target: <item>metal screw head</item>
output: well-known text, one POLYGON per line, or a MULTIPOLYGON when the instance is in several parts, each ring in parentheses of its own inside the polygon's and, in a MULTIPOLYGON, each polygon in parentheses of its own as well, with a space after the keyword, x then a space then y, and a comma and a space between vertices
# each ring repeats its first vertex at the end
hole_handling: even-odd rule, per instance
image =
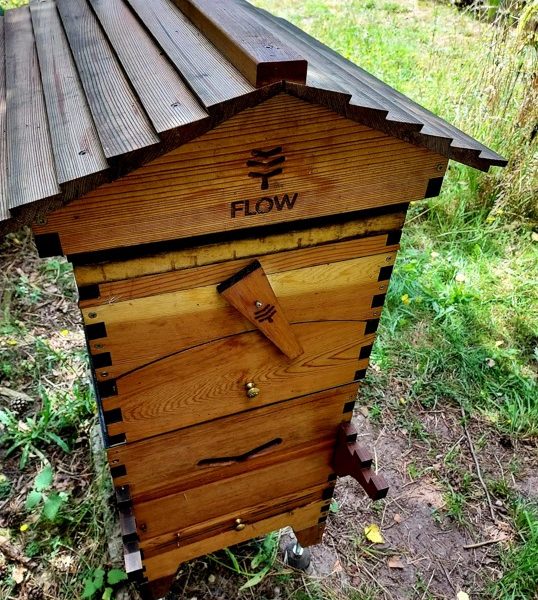
POLYGON ((94 345, 94 348, 98 350, 103 349, 103 344, 99 343, 94 345))
POLYGON ((93 312, 90 312, 88 315, 89 318, 92 319, 96 318, 97 317, 97 313, 93 312))
POLYGON ((249 382, 246 384, 247 396, 249 398, 253 398, 257 397, 260 393, 260 389, 258 388, 254 382, 249 382))
POLYGON ((436 170, 439 172, 443 171, 444 167, 445 166, 441 163, 440 163, 436 165, 436 170))
POLYGON ((255 307, 258 309, 262 308, 264 306, 263 302, 262 302, 258 300, 255 303, 255 307))
POLYGON ((235 520, 236 526, 235 524, 235 529, 236 531, 240 531, 244 530, 246 526, 242 521, 243 520, 239 518, 235 520))
POLYGON ((105 378, 109 376, 109 373, 105 371, 100 373, 100 376, 105 378))

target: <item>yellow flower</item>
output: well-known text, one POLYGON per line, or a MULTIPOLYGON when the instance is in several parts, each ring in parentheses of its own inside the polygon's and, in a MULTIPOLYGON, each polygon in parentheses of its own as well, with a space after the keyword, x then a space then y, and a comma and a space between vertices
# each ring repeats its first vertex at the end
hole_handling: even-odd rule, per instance
POLYGON ((406 305, 409 305, 411 301, 408 294, 404 294, 401 298, 402 303, 406 305))
POLYGON ((18 345, 18 341, 16 339, 10 338, 7 340, 7 344, 10 346, 16 346, 18 345))
POLYGON ((366 538, 371 542, 377 544, 384 544, 385 542, 380 530, 379 526, 375 524, 372 524, 364 528, 364 533, 366 538))
POLYGON ((67 337, 69 335, 69 331, 66 329, 64 329, 60 331, 60 335, 64 337, 67 337))
POLYGON ((495 217, 490 215, 486 219, 486 223, 490 224, 494 222, 495 221, 495 217))
POLYGON ((25 523, 20 526, 20 531, 24 533, 25 532, 30 528, 29 524, 25 523))

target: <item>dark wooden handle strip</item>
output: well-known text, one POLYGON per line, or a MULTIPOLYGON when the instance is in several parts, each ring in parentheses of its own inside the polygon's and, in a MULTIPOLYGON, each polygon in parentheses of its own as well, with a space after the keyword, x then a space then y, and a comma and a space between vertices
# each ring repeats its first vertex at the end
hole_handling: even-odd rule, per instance
POLYGON ((243 462, 257 455, 270 448, 280 445, 283 441, 282 438, 276 438, 240 455, 234 456, 203 459, 198 462, 198 466, 214 466, 219 464, 243 462))

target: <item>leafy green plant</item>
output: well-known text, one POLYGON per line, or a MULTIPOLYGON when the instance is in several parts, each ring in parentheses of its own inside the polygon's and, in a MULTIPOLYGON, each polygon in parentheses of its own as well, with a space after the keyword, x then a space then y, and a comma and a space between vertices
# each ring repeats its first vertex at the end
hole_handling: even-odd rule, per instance
POLYGON ((264 537, 262 542, 257 545, 257 552, 250 560, 250 565, 248 569, 242 566, 233 551, 227 548, 223 551, 231 564, 221 561, 216 555, 211 555, 211 559, 218 564, 246 578, 246 582, 240 587, 240 590, 251 588, 261 583, 269 573, 275 562, 277 556, 279 545, 279 536, 278 532, 273 532, 264 537))
POLYGON ((53 405, 52 399, 46 391, 42 391, 42 408, 36 415, 27 417, 24 421, 19 420, 13 412, 7 409, 0 410, 0 423, 4 428, 2 439, 4 445, 9 445, 4 456, 9 456, 17 451, 21 454, 19 464, 22 470, 26 465, 32 452, 46 462, 48 462, 43 452, 47 446, 53 444, 59 447, 66 453, 70 453, 70 447, 63 434, 71 434, 76 433, 75 426, 79 424, 81 419, 89 417, 92 413, 92 398, 88 388, 82 388, 74 386, 71 394, 65 394, 53 405))
POLYGON ((102 592, 101 600, 110 600, 113 598, 114 586, 125 581, 129 578, 123 570, 115 569, 110 569, 107 574, 102 568, 97 568, 92 571, 89 576, 85 578, 83 591, 81 599, 92 599, 102 592))
POLYGON ((42 505, 42 515, 49 521, 53 522, 55 521, 62 506, 68 499, 68 495, 64 492, 57 492, 51 489, 54 477, 52 468, 49 464, 35 477, 33 488, 28 495, 25 504, 25 508, 29 511, 34 510, 38 505, 42 505))

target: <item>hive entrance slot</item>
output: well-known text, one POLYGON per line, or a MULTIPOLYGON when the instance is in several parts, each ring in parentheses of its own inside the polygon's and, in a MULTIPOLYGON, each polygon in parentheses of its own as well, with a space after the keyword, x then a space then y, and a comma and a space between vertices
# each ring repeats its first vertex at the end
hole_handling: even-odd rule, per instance
POLYGON ((273 447, 280 445, 283 441, 282 438, 276 438, 240 455, 235 456, 219 457, 203 459, 198 462, 198 466, 210 466, 243 462, 273 447))

